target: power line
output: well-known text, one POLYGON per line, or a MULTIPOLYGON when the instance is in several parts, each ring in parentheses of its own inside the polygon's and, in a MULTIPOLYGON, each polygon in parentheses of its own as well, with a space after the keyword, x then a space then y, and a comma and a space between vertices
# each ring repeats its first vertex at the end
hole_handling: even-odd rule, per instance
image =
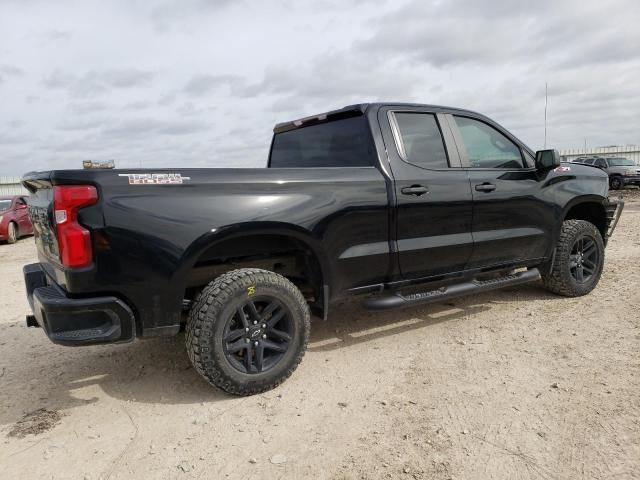
POLYGON ((548 97, 548 84, 549 83, 545 82, 545 99, 544 120, 544 147, 546 150, 547 144, 547 119, 548 97))

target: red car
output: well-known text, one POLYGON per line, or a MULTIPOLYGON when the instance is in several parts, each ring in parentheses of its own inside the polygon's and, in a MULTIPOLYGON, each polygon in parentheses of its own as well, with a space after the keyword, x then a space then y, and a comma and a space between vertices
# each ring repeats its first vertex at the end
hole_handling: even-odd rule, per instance
POLYGON ((21 196, 8 196, 4 197, 0 197, 0 241, 6 241, 9 243, 15 243, 21 236, 33 233, 33 229, 32 224, 28 215, 28 209, 25 197, 21 196))

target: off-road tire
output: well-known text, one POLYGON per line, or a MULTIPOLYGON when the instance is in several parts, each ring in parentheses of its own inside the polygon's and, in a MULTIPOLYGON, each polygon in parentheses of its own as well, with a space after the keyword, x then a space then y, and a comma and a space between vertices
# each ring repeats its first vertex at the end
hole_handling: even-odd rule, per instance
POLYGON ((556 294, 568 297, 576 297, 586 295, 595 288, 601 276, 604 264, 604 243, 598 229, 588 221, 571 219, 563 222, 559 239, 555 251, 554 261, 550 271, 542 276, 544 286, 550 291, 556 294), (570 256, 576 240, 585 235, 593 239, 599 254, 596 269, 587 283, 578 283, 571 273, 570 268, 570 256))
POLYGON ((222 275, 207 285, 198 296, 190 312, 186 327, 186 345, 189 358, 196 369, 209 383, 231 394, 238 395, 253 395, 275 388, 292 374, 301 361, 306 350, 310 332, 310 311, 308 305, 299 289, 292 283, 282 276, 273 272, 260 269, 247 268, 235 270, 222 275), (289 310, 293 331, 288 349, 282 358, 270 369, 264 372, 250 374, 237 371, 225 356, 223 334, 226 322, 236 309, 251 297, 261 295, 271 296, 286 305, 289 310))
POLYGON ((11 221, 8 226, 7 241, 10 245, 16 243, 19 237, 18 228, 15 222, 11 221))

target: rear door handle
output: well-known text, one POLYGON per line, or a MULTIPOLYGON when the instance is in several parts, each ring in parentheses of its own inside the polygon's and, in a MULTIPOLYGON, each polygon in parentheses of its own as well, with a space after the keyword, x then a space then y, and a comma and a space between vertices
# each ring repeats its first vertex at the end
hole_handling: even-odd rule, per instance
POLYGON ((401 188, 401 192, 405 195, 414 195, 419 196, 424 194, 429 193, 429 192, 428 188, 421 185, 411 185, 413 186, 401 188))
POLYGON ((485 183, 474 186, 476 191, 489 192, 494 191, 497 187, 493 184, 489 183, 485 183))

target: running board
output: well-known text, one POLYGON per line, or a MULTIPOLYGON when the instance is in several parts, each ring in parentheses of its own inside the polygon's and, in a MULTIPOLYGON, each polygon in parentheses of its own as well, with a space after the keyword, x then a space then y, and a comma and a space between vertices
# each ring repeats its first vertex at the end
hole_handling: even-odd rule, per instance
POLYGON ((539 280, 541 277, 537 268, 533 268, 528 270, 519 272, 501 277, 485 280, 475 280, 443 287, 430 291, 405 295, 400 293, 396 293, 389 295, 380 295, 368 297, 364 303, 365 308, 373 310, 380 310, 405 307, 438 302, 444 300, 456 297, 488 291, 508 286, 512 286, 539 280))

